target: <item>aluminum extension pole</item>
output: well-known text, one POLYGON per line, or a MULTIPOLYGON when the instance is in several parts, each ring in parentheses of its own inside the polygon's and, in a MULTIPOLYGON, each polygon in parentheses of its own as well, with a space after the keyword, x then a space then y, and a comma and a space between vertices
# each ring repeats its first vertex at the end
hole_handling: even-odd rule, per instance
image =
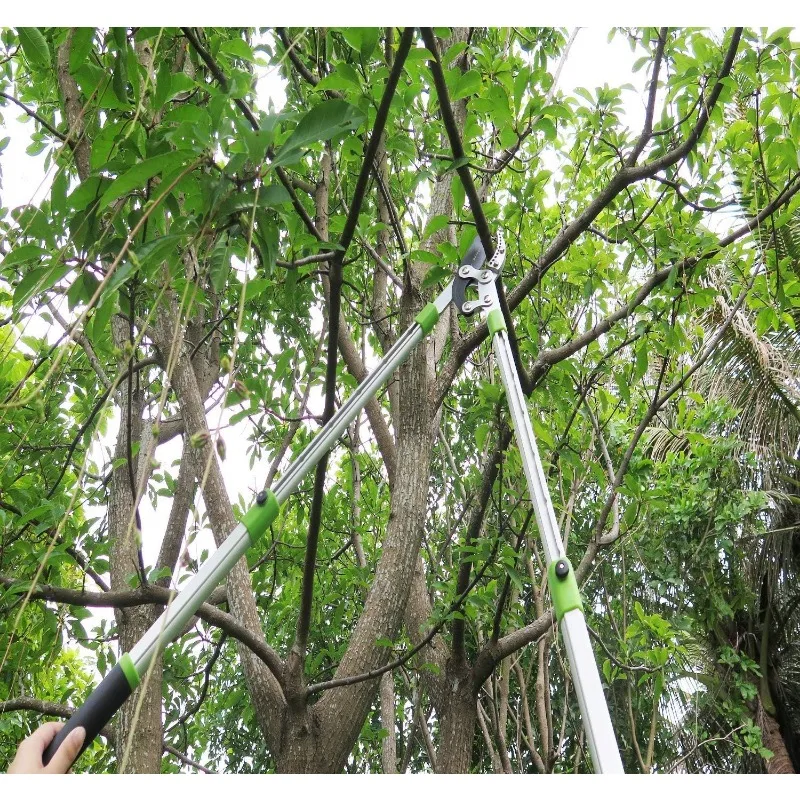
POLYGON ((522 390, 514 363, 504 320, 500 308, 493 276, 492 282, 481 287, 490 332, 493 336, 493 346, 503 383, 544 550, 554 608, 565 644, 584 726, 595 771, 602 773, 624 773, 623 766, 591 645, 573 569, 566 557, 522 390))
POLYGON ((77 727, 85 727, 86 735, 80 753, 88 746, 139 684, 152 660, 174 638, 180 633, 199 607, 245 553, 260 537, 279 514, 280 507, 299 486, 305 476, 333 446, 351 422, 418 344, 432 329, 440 315, 452 301, 452 282, 433 303, 429 303, 417 316, 414 323, 401 336, 379 364, 290 466, 273 491, 260 491, 255 503, 221 545, 206 561, 129 653, 123 654, 115 666, 76 711, 45 751, 42 763, 47 764, 70 732, 77 727))

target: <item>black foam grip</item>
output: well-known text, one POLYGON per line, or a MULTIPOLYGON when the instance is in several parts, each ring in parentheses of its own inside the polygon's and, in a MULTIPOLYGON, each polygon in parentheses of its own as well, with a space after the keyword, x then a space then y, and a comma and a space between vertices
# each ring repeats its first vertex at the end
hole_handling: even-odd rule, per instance
POLYGON ((84 751, 130 695, 132 690, 120 665, 117 664, 89 696, 84 704, 76 710, 65 725, 43 753, 43 763, 47 765, 71 731, 78 727, 83 727, 86 731, 85 739, 78 755, 84 751))

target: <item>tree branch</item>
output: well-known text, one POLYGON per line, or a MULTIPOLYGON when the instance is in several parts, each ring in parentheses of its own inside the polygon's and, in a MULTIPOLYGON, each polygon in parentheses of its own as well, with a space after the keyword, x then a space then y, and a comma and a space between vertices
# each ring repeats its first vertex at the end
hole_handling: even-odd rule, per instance
POLYGON ((343 686, 348 686, 374 679, 401 666, 406 663, 417 653, 425 647, 444 626, 452 613, 458 610, 474 587, 481 579, 492 562, 499 543, 498 539, 490 556, 462 594, 453 601, 439 622, 432 626, 424 638, 418 644, 394 661, 381 667, 356 675, 339 678, 311 685, 306 688, 307 697, 325 690, 343 686))
POLYGON ((26 114, 40 123, 45 129, 62 142, 67 142, 68 137, 59 131, 33 109, 27 106, 15 97, 4 92, 0 91, 0 96, 12 102, 21 108, 26 114))
MULTIPOLYGON (((43 701, 37 698, 28 696, 21 696, 4 701, 0 701, 0 714, 18 711, 33 711, 40 714, 68 719, 72 716, 76 709, 65 704, 43 701)), ((213 774, 212 771, 195 761, 164 741, 162 745, 163 750, 173 755, 183 763, 207 774, 213 774)), ((106 725, 99 731, 99 735, 104 737, 112 746, 116 744, 116 730, 110 725, 106 725)))
MULTIPOLYGON (((569 224, 562 229, 532 268, 508 296, 508 310, 513 311, 540 281, 547 271, 587 229, 601 212, 628 186, 651 176, 676 163, 692 149, 702 134, 724 86, 722 82, 730 73, 741 35, 742 29, 736 28, 734 32, 715 85, 708 99, 699 112, 697 122, 686 140, 660 158, 637 167, 623 167, 617 172, 589 205, 569 224)), ((441 371, 434 390, 436 406, 440 405, 457 372, 471 353, 489 335, 485 321, 464 337, 455 348, 441 371)), ((533 375, 528 382, 534 385, 536 379, 533 375)))
MULTIPOLYGON (((151 584, 134 590, 124 591, 92 592, 72 589, 46 584, 39 584, 31 593, 31 599, 43 600, 72 606, 83 607, 131 608, 146 605, 167 605, 175 595, 172 590, 151 584)), ((270 670, 281 684, 283 677, 283 664, 276 652, 267 644, 238 622, 232 615, 217 608, 206 601, 196 611, 198 617, 246 645, 270 670)), ((24 586, 20 581, 0 574, 0 585, 8 588, 24 586)))
POLYGON ((643 130, 631 152, 625 162, 626 167, 633 167, 652 136, 652 129, 660 68, 662 64, 668 29, 664 27, 659 30, 657 47, 653 65, 653 73, 651 78, 645 120, 643 130))
MULTIPOLYGON (((328 423, 335 411, 335 397, 341 305, 342 265, 344 257, 354 235, 374 158, 388 118, 390 106, 407 56, 412 44, 414 28, 406 28, 402 34, 398 51, 384 91, 351 202, 350 208, 337 249, 330 265, 329 333, 326 370, 326 390, 323 423, 328 423)), ((316 466, 314 490, 309 518, 309 525, 296 636, 293 648, 301 659, 305 653, 310 622, 313 593, 313 581, 321 519, 325 476, 327 468, 328 456, 327 452, 316 466)))
MULTIPOLYGON (((182 27, 181 30, 222 88, 227 92, 228 82, 224 73, 208 51, 204 48, 195 32, 189 27, 182 27)), ((315 238, 320 239, 319 235, 311 219, 294 191, 293 183, 282 167, 276 167, 275 172, 289 194, 293 207, 303 221, 307 229, 315 238)), ((260 130, 260 124, 254 113, 246 101, 241 98, 235 98, 234 103, 242 112, 254 131, 260 130)), ((269 158, 272 154, 271 147, 267 152, 269 158)))
MULTIPOLYGON (((476 503, 473 510, 464 538, 464 545, 469 546, 480 534, 487 507, 503 455, 510 443, 512 435, 511 429, 504 425, 500 433, 493 453, 488 463, 484 469, 476 503)), ((455 660, 463 662, 467 659, 464 642, 465 622, 463 618, 457 618, 453 621, 452 630, 452 656, 455 660)), ((467 558, 462 558, 458 573, 456 593, 461 595, 469 584, 472 562, 467 558)))
MULTIPOLYGON (((420 31, 424 44, 434 57, 429 63, 437 94, 442 118, 455 160, 462 161, 466 159, 465 153, 452 108, 434 32, 432 28, 421 28, 420 31)), ((494 249, 490 230, 476 189, 467 165, 463 164, 455 169, 463 184, 475 222, 487 259, 493 255, 494 249)))

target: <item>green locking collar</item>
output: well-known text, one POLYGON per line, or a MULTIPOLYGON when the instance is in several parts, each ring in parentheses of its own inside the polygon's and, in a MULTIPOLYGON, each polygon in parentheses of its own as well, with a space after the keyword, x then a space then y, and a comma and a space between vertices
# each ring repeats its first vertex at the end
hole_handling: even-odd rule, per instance
POLYGON ((415 320, 422 328, 426 335, 430 333, 439 317, 439 313, 434 303, 429 303, 423 308, 415 318, 415 320))
POLYGON ((548 583, 550 588, 556 620, 560 620, 568 611, 575 609, 582 609, 582 602, 574 571, 569 561, 565 556, 552 562, 548 569, 548 583))
POLYGON ((279 504, 273 492, 268 489, 259 493, 256 499, 256 503, 250 508, 241 520, 247 529, 252 543, 255 543, 277 517, 279 513, 279 504))
POLYGON ((131 690, 135 690, 139 684, 140 678, 133 661, 131 657, 128 653, 124 653, 118 662, 127 681, 130 686, 131 690))
POLYGON ((493 309, 489 314, 487 320, 488 328, 491 335, 493 335, 497 332, 507 330, 506 325, 501 310, 497 309, 493 309))

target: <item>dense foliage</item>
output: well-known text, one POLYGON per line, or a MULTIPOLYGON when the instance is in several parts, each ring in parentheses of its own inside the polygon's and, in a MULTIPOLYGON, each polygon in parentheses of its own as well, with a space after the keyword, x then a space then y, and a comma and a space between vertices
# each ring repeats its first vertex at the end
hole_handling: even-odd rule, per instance
MULTIPOLYGON (((607 46, 625 47, 646 91, 607 85, 563 90, 557 81, 565 61, 581 58, 581 37, 560 29, 372 29, 4 28, 0 48, 0 119, 14 119, 49 174, 45 199, 0 212, 0 766, 45 716, 66 717, 155 619, 169 596, 227 534, 261 487, 272 484, 428 301, 444 287, 474 237, 503 229, 509 250, 502 279, 516 358, 568 554, 577 568, 596 655, 627 771, 795 771, 800 765, 800 538, 798 527, 800 216, 800 50, 790 30, 616 29, 607 46), (274 105, 255 89, 264 73, 281 76, 286 104, 274 105), (629 127, 632 106, 643 109, 641 127, 629 127)), ((81 771, 382 771, 563 772, 592 770, 562 642, 552 623, 541 548, 485 325, 450 312, 280 512, 280 518, 152 671, 150 679, 76 765, 81 771)))

